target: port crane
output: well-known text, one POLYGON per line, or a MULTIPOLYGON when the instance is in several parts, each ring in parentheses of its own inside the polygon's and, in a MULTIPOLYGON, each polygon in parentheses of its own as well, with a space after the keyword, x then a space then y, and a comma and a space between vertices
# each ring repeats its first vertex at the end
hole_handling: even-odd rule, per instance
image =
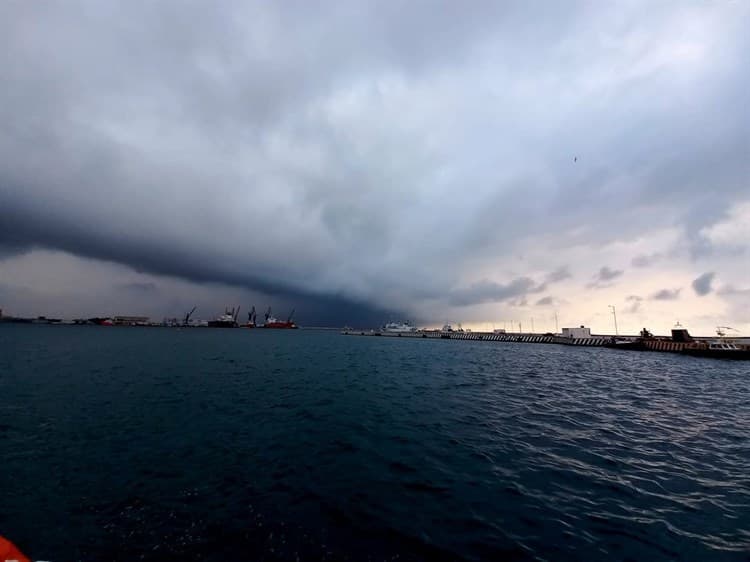
POLYGON ((292 309, 292 310, 288 317, 287 322, 290 323, 292 322, 292 318, 294 314, 295 310, 296 309, 292 309))
POLYGON ((194 312, 197 308, 197 306, 195 306, 189 311, 191 312, 186 313, 185 317, 183 321, 183 325, 188 325, 189 323, 190 318, 194 312))
POLYGON ((248 324, 250 324, 255 325, 256 321, 256 313, 255 306, 253 305, 250 312, 248 314, 248 324))

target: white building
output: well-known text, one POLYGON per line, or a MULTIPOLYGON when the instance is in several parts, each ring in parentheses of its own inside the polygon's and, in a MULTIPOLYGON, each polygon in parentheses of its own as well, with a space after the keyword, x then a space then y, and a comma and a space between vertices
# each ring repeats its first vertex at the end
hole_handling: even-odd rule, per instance
POLYGON ((562 328, 562 337, 574 339, 587 338, 591 338, 590 328, 582 326, 575 328, 562 328))

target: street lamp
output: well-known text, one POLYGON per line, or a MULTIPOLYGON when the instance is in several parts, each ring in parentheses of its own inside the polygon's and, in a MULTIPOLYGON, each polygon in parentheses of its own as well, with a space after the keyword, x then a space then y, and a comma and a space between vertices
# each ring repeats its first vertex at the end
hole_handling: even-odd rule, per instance
POLYGON ((618 331, 616 315, 616 310, 614 305, 608 305, 612 312, 614 319, 615 331, 615 335, 618 336, 618 331))

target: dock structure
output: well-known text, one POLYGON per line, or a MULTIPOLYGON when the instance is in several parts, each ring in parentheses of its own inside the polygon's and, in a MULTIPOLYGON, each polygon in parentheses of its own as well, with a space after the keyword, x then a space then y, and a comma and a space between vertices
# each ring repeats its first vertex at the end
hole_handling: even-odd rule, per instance
MULTIPOLYGON (((590 335, 587 328, 580 327, 586 332, 571 331, 565 332, 563 336, 552 334, 480 332, 463 331, 417 330, 407 332, 369 331, 346 329, 340 333, 347 335, 391 337, 419 339, 444 339, 470 341, 509 342, 540 344, 554 344, 581 347, 605 347, 628 350, 677 353, 682 354, 692 352, 696 344, 707 346, 710 338, 693 338, 688 335, 686 330, 673 330, 672 338, 658 337, 641 338, 633 336, 590 335), (584 334, 588 337, 570 337, 584 334)), ((750 359, 750 344, 740 343, 732 346, 741 353, 732 358, 750 359)))
POLYGON ((563 337, 550 334, 516 333, 512 334, 506 333, 484 332, 444 332, 433 330, 398 332, 353 330, 348 329, 340 332, 345 335, 395 337, 426 339, 444 339, 501 342, 510 342, 569 345, 578 346, 599 347, 603 346, 611 340, 611 336, 594 336, 586 338, 575 338, 563 337))

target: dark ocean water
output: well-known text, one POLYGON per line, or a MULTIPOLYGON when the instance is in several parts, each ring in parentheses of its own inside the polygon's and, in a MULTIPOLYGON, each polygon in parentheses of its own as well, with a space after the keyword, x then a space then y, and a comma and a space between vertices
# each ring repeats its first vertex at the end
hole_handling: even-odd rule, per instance
POLYGON ((748 560, 750 549, 750 364, 644 353, 530 344, 348 337, 332 333, 24 326, 0 326, 0 530, 36 560, 502 560, 748 560))

